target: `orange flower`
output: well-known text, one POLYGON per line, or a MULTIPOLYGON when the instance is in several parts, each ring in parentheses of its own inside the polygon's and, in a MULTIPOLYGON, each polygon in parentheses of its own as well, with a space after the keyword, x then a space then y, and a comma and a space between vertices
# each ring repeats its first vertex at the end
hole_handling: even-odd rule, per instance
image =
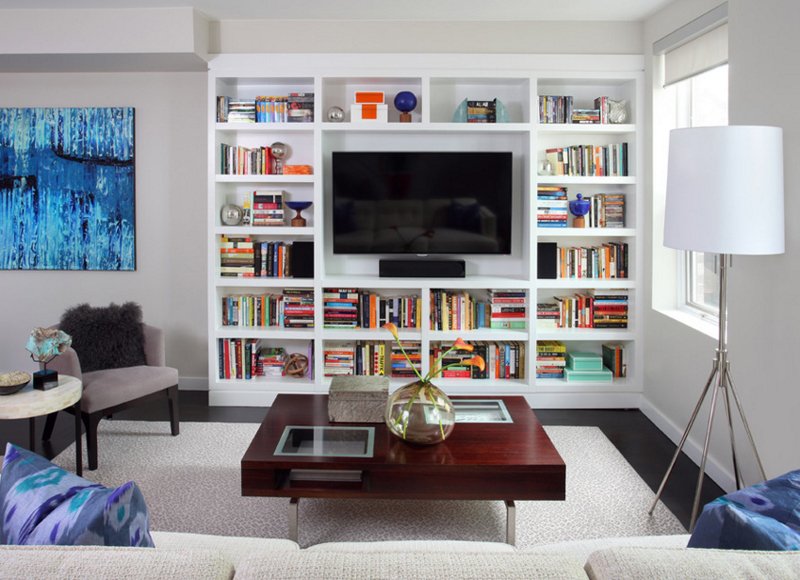
POLYGON ((463 361, 463 364, 470 366, 474 366, 478 367, 480 371, 485 371, 485 361, 479 354, 467 360, 463 361))
POLYGON ((398 329, 394 323, 388 322, 383 325, 383 329, 384 328, 390 331, 395 339, 399 341, 398 333, 398 329))
POLYGON ((463 350, 470 352, 474 350, 473 346, 469 344, 464 342, 461 338, 458 338, 453 345, 452 349, 463 350))

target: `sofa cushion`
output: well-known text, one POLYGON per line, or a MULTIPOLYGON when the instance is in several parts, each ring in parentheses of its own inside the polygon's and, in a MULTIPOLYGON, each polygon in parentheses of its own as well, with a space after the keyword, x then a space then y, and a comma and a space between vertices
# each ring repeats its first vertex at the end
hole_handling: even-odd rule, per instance
POLYGON ((9 443, 6 449, 0 483, 0 544, 37 545, 92 545, 149 547, 153 545, 149 532, 149 516, 142 494, 133 482, 126 483, 115 489, 109 489, 79 477, 56 466, 38 455, 9 443))
POLYGON ((694 548, 711 548, 757 550, 800 550, 800 469, 765 482, 727 494, 707 504, 697 522, 688 546, 694 548))
POLYGON ((236 572, 236 580, 275 578, 290 580, 362 579, 413 578, 417 580, 440 580, 444 578, 475 579, 499 578, 506 579, 520 579, 545 578, 553 580, 585 578, 582 561, 570 557, 551 555, 530 555, 519 553, 445 552, 394 552, 372 551, 334 552, 302 550, 298 552, 286 552, 250 557, 238 566, 236 572))
POLYGON ((0 578, 34 578, 39 580, 88 579, 131 580, 148 578, 157 579, 206 580, 230 580, 234 574, 234 568, 223 559, 221 555, 213 551, 187 549, 179 551, 114 547, 82 546, 0 546, 0 578))
POLYGON ((585 567, 588 578, 595 580, 612 579, 641 580, 679 580, 724 578, 728 580, 763 578, 772 580, 797 579, 800 575, 800 552, 780 552, 734 551, 697 549, 619 547, 597 551, 590 555, 585 567))
POLYGON ((157 392, 178 384, 179 379, 177 369, 170 367, 133 366, 129 367, 94 371, 83 375, 83 393, 81 403, 82 411, 90 413, 99 410, 106 409, 125 402, 157 392))
POLYGON ((133 366, 146 364, 144 345, 144 338, 141 307, 132 301, 121 305, 111 304, 107 307, 92 307, 88 304, 82 304, 69 309, 62 315, 59 328, 72 337, 72 346, 79 356, 81 368, 84 373, 98 370, 133 366))
POLYGON ((690 537, 687 533, 682 535, 641 536, 601 538, 565 541, 549 544, 542 544, 522 549, 523 553, 544 554, 567 554, 585 561, 593 552, 603 549, 623 546, 648 547, 685 548, 690 537))
POLYGON ((236 568, 242 560, 252 555, 263 554, 280 551, 299 551, 299 546, 296 542, 286 539, 224 536, 205 534, 159 531, 151 531, 151 535, 158 550, 175 550, 182 551, 188 548, 195 549, 213 550, 222 555, 226 562, 236 568))
POLYGON ((329 542, 309 546, 305 551, 346 552, 371 551, 390 552, 504 552, 516 552, 515 548, 509 544, 505 543, 493 542, 441 540, 434 541, 414 540, 405 540, 401 541, 329 542))

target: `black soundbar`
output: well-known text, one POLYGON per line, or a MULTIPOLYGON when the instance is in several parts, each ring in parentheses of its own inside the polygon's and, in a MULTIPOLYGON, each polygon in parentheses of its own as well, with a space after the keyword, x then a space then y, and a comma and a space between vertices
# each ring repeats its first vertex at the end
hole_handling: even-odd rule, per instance
POLYGON ((464 278, 466 273, 465 260, 413 260, 391 259, 381 259, 379 263, 379 277, 427 278, 464 278))

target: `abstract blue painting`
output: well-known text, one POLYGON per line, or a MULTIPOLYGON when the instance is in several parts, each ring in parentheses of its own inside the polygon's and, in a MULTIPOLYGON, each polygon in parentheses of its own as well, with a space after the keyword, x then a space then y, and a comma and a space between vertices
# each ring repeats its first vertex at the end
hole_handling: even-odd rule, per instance
POLYGON ((0 108, 0 270, 83 270, 130 271, 136 268, 135 229, 134 109, 127 107, 104 108, 0 108))

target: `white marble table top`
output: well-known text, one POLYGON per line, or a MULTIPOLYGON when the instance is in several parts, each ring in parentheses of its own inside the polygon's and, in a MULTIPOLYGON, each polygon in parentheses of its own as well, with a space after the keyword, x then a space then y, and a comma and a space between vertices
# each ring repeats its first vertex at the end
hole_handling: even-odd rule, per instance
POLYGON ((82 393, 82 382, 77 378, 67 375, 59 375, 58 386, 45 391, 33 389, 32 382, 21 391, 11 395, 0 396, 0 419, 22 419, 46 415, 73 405, 80 400, 82 393))

